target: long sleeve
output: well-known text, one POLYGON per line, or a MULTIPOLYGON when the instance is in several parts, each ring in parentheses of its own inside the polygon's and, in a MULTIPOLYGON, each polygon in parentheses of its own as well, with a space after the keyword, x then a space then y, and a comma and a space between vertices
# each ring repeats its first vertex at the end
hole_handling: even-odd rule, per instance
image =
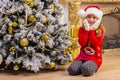
POLYGON ((99 30, 101 31, 99 36, 96 36, 96 34, 95 30, 90 30, 90 36, 89 39, 90 37, 90 42, 93 47, 95 48, 99 46, 100 48, 102 46, 103 34, 104 34, 103 29, 99 30))
POLYGON ((102 63, 102 42, 104 34, 104 30, 102 29, 101 28, 100 32, 101 30, 100 35, 96 35, 96 31, 94 30, 86 31, 82 28, 80 28, 78 37, 80 38, 78 40, 81 46, 80 53, 75 60, 93 60, 95 63, 96 61, 96 64, 98 65, 98 69, 101 65, 102 63), (93 55, 89 55, 84 52, 84 48, 87 47, 88 41, 88 37, 90 42, 90 47, 94 49, 95 50, 95 54, 93 55), (89 38, 88 36, 89 34, 89 38))
POLYGON ((86 30, 81 27, 80 26, 78 33, 78 40, 79 44, 83 47, 87 45, 88 41, 87 43, 88 39, 88 35, 89 31, 86 30))

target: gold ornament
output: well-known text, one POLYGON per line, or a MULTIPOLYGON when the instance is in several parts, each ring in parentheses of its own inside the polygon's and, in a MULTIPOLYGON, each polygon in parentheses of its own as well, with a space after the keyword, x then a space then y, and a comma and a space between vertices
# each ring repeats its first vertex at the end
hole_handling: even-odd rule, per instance
POLYGON ((31 7, 34 7, 35 5, 34 1, 32 0, 24 0, 25 3, 31 7))
POLYGON ((66 46, 65 51, 69 51, 69 47, 67 47, 66 46))
POLYGON ((8 29, 8 33, 11 35, 13 33, 13 29, 12 26, 9 26, 8 29))
POLYGON ((54 12, 55 8, 54 4, 51 4, 50 7, 51 11, 54 12))
POLYGON ((33 3, 32 1, 29 5, 30 7, 34 7, 35 5, 34 1, 33 3))
POLYGON ((57 65, 53 62, 50 63, 50 68, 55 68, 55 65, 57 65))
POLYGON ((43 37, 44 41, 48 41, 49 37, 48 34, 45 34, 43 37))
POLYGON ((68 47, 68 50, 71 51, 71 47, 68 47))
POLYGON ((33 22, 35 20, 35 16, 32 14, 28 16, 28 20, 29 22, 33 22))
POLYGON ((12 46, 9 50, 9 51, 14 52, 16 50, 15 46, 12 46))
POLYGON ((17 65, 16 65, 12 68, 16 71, 19 70, 19 66, 17 65))
POLYGON ((46 23, 47 22, 50 20, 46 17, 45 21, 46 19, 46 23))
POLYGON ((18 25, 18 23, 17 22, 13 22, 12 25, 13 27, 17 27, 18 25))
POLYGON ((24 47, 25 47, 29 45, 29 40, 27 38, 24 38, 20 39, 20 45, 24 47))
POLYGON ((67 56, 67 52, 71 51, 71 47, 66 47, 65 50, 64 54, 65 53, 67 56))

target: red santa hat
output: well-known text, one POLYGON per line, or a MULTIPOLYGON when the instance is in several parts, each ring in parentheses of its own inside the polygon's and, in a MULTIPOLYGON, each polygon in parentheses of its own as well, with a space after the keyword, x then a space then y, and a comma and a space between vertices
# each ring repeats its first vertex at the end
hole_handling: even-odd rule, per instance
POLYGON ((96 16, 96 18, 97 16, 100 21, 103 15, 103 12, 101 11, 99 6, 87 6, 84 10, 80 10, 79 9, 78 14, 81 18, 85 18, 88 14, 92 14, 96 16))

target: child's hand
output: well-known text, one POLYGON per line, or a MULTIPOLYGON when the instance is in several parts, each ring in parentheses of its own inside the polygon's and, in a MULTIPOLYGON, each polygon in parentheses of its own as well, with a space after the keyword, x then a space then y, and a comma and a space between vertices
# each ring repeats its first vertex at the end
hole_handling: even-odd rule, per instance
POLYGON ((88 19, 84 19, 83 23, 84 25, 85 30, 89 30, 88 31, 91 29, 89 24, 87 20, 88 19))
POLYGON ((101 21, 102 20, 98 20, 91 26, 91 30, 96 30, 98 28, 101 21))

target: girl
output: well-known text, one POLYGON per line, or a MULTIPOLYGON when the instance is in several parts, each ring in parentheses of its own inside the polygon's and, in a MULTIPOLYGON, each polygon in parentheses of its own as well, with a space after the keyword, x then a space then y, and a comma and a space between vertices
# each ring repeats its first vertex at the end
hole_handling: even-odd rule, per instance
POLYGON ((78 41, 81 47, 80 52, 80 53, 74 61, 68 68, 68 73, 71 75, 75 75, 82 74, 86 76, 89 76, 94 74, 100 67, 102 63, 102 42, 104 33, 104 29, 102 23, 101 25, 101 21, 103 14, 104 13, 100 10, 99 6, 88 6, 83 10, 79 10, 79 13, 78 11, 79 16, 83 18, 83 27, 80 27, 78 33, 78 41))

